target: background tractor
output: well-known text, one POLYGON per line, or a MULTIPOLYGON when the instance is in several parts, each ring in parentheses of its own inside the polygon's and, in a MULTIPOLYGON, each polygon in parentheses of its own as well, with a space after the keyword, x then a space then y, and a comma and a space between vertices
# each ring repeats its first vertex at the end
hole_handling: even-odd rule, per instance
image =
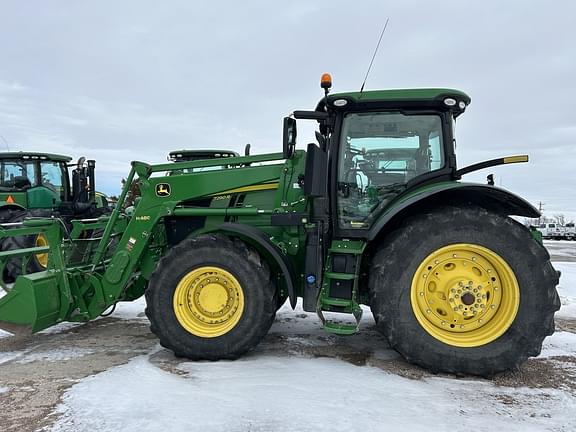
MULTIPOLYGON (((29 217, 60 217, 67 225, 72 218, 94 217, 109 211, 106 196, 96 191, 94 177, 95 161, 80 158, 76 164, 70 165, 72 157, 54 154, 31 152, 0 152, 0 223, 18 223, 29 217), (70 176, 68 168, 73 168, 70 176)), ((26 262, 20 257, 14 258, 6 262, 3 273, 3 282, 13 282, 16 276, 22 272, 22 266, 28 267, 28 272, 45 270, 47 265, 48 253, 32 255, 26 262)), ((1 244, 1 250, 19 249, 35 246, 45 246, 47 242, 44 236, 40 234, 36 236, 14 237, 6 238, 1 244)))
POLYGON ((63 321, 89 321, 121 301, 129 301, 145 295, 151 328, 164 347, 191 359, 234 359, 255 347, 270 330, 281 296, 287 296, 293 308, 301 297, 303 310, 316 311, 326 331, 347 336, 358 331, 364 304, 370 307, 379 330, 405 359, 434 371, 487 376, 521 365, 528 357, 539 355, 544 338, 554 332, 554 312, 561 306, 556 290, 558 278, 540 241, 509 215, 537 218, 540 213, 525 200, 499 187, 459 181, 464 174, 489 166, 527 161, 526 155, 500 158, 457 169, 452 122, 469 106, 470 98, 463 92, 450 89, 386 90, 329 94, 330 76, 321 79, 325 94, 313 111, 296 111, 284 120, 283 153, 216 159, 186 161, 154 165, 135 161, 111 216, 73 221, 70 235, 65 237, 57 219, 32 219, 0 229, 0 238, 44 234, 48 245, 0 253, 0 262, 26 254, 49 253, 47 270, 19 276, 11 292, 0 300, 0 326, 10 331, 38 331, 63 321), (306 151, 296 149, 296 119, 317 121, 317 143, 308 144, 306 151), (79 260, 73 254, 85 231, 103 229, 102 239, 79 260), (121 213, 132 180, 140 181, 141 196, 130 215, 121 213), (109 239, 115 235, 120 239, 113 247, 109 239))

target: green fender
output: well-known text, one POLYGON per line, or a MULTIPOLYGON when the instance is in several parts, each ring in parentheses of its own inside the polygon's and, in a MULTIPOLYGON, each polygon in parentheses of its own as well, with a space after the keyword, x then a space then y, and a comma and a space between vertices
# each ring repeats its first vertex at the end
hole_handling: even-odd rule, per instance
POLYGON ((504 189, 494 186, 471 183, 449 182, 443 182, 421 187, 401 197, 386 210, 376 221, 368 233, 367 240, 372 241, 396 222, 409 214, 422 211, 427 208, 443 204, 452 205, 475 205, 506 216, 511 215, 522 216, 530 218, 540 218, 540 212, 532 205, 522 198, 504 189))
MULTIPOLYGON (((26 208, 22 206, 17 203, 12 203, 14 204, 11 204, 0 206, 0 214, 7 210, 12 210, 16 211, 16 210, 20 211, 22 210, 26 210, 26 208)), ((7 221, 2 220, 2 218, 4 216, 0 217, 0 223, 3 223, 7 221)))

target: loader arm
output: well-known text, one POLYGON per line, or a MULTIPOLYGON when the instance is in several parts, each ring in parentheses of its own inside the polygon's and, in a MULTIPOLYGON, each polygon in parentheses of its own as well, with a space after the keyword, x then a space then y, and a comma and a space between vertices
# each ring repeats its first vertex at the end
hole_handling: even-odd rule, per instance
MULTIPOLYGON (((232 190, 247 189, 256 185, 277 183, 283 173, 284 163, 281 153, 257 156, 230 158, 225 169, 218 160, 204 160, 156 165, 134 162, 116 207, 110 216, 96 220, 75 221, 72 236, 68 239, 59 225, 47 220, 38 222, 36 228, 28 228, 24 231, 7 227, 0 231, 0 238, 26 233, 46 231, 49 221, 54 226, 49 237, 50 262, 46 271, 20 276, 10 291, 0 301, 0 327, 13 332, 17 330, 38 331, 62 321, 87 321, 95 318, 118 301, 135 299, 143 294, 148 280, 166 246, 160 222, 167 216, 238 216, 272 214, 274 205, 272 201, 265 209, 252 206, 213 208, 190 205, 194 200, 232 190), (86 239, 86 233, 93 232, 101 226, 103 231, 100 241, 86 260, 72 264, 71 260, 58 260, 59 244, 65 244, 69 257, 86 239), (140 181, 141 196, 130 219, 121 213, 132 181, 136 178, 140 181), (195 172, 194 168, 211 167, 220 167, 212 171, 195 172), (112 251, 108 250, 115 235, 120 238, 112 251), (170 175, 175 170, 181 171, 180 175, 170 175)), ((38 249, 5 252, 0 261, 23 255, 32 256, 38 249)))

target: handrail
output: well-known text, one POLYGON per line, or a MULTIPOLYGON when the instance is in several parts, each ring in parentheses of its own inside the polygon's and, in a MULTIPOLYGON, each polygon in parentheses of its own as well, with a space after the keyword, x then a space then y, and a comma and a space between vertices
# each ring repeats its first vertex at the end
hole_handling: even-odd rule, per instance
POLYGON ((227 165, 229 166, 250 164, 253 163, 275 161, 281 161, 285 159, 282 153, 272 153, 274 154, 269 154, 250 156, 244 156, 221 159, 211 159, 191 161, 175 162, 152 165, 137 161, 132 162, 133 166, 137 168, 141 168, 149 174, 157 172, 168 172, 191 168, 198 168, 227 165))

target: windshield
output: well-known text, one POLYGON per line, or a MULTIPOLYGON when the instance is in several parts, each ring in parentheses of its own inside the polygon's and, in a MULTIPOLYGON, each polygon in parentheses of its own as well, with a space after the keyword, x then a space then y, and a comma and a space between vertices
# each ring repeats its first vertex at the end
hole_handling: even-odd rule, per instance
POLYGON ((373 112, 347 115, 344 120, 340 146, 338 182, 338 205, 340 226, 347 228, 364 228, 369 226, 374 215, 395 197, 406 189, 407 183, 418 176, 440 169, 444 166, 442 123, 439 115, 410 115, 392 112, 373 112))
POLYGON ((44 162, 44 160, 41 164, 41 171, 42 179, 41 177, 42 186, 46 187, 54 192, 61 194, 63 191, 63 186, 62 182, 63 174, 63 166, 58 162, 48 161, 44 162))
POLYGON ((9 190, 18 191, 25 190, 36 184, 36 174, 35 167, 36 163, 32 161, 14 160, 2 160, 0 163, 0 189, 5 191, 9 190))

